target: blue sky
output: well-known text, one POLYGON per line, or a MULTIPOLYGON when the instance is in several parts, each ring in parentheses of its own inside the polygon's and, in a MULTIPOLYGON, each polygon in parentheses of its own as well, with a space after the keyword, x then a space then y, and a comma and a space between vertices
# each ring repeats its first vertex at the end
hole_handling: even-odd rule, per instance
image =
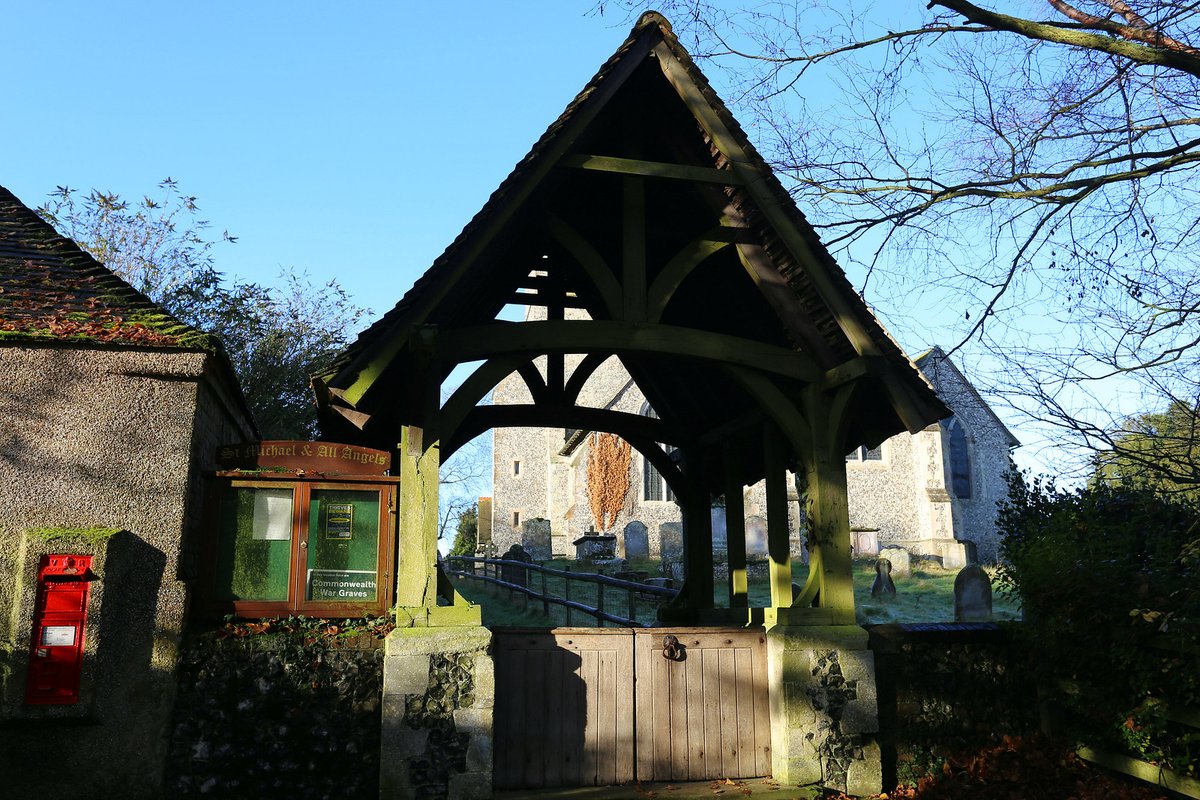
POLYGON ((517 161, 624 38, 629 27, 623 18, 587 16, 592 4, 585 2, 474 2, 236 3, 64 2, 15 4, 5 11, 6 41, 0 55, 5 81, 4 123, 0 128, 0 182, 33 207, 58 185, 106 190, 137 198, 169 175, 198 200, 205 217, 240 239, 216 252, 220 269, 241 278, 271 283, 282 265, 306 269, 316 278, 336 277, 360 303, 380 314, 392 305, 462 228, 517 161))
MULTIPOLYGON (((0 143, 0 182, 29 205, 39 205, 57 185, 113 191, 136 199, 169 175, 198 200, 204 216, 239 239, 215 251, 219 269, 238 278, 271 284, 283 266, 307 270, 316 281, 335 278, 376 317, 391 307, 457 234, 537 138, 624 39, 632 22, 613 7, 605 18, 592 13, 594 0, 519 0, 515 2, 354 2, 335 5, 303 2, 99 3, 93 2, 16 3, 5 12, 7 38, 0 55, 5 84, 0 143)), ((893 309, 893 331, 915 355, 937 337, 914 329, 893 309)))

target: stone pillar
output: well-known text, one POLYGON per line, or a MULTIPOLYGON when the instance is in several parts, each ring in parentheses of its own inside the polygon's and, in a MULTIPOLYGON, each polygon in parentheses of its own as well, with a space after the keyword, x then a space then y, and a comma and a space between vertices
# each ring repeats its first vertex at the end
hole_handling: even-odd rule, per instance
POLYGON ((853 795, 866 795, 880 793, 882 782, 881 754, 875 735, 879 730, 874 654, 868 649, 868 634, 862 627, 847 625, 774 627, 767 632, 768 675, 770 688, 772 751, 772 776, 782 785, 819 785, 853 795))
POLYGON ((451 800, 472 800, 490 797, 492 788, 493 707, 495 694, 494 667, 489 651, 492 635, 486 628, 472 625, 461 627, 420 627, 396 629, 387 639, 384 662, 380 781, 380 800, 441 796, 451 800))

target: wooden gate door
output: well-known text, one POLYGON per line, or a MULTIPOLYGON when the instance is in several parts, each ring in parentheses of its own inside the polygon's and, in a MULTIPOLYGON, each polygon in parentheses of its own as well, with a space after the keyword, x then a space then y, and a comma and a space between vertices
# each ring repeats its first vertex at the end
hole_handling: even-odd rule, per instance
POLYGON ((496 674, 494 787, 502 789, 623 784, 632 780, 673 781, 757 777, 770 775, 770 735, 764 632, 740 629, 579 629, 494 632, 496 674), (664 639, 670 635, 679 643, 664 656, 664 639))
POLYGON ((562 628, 550 631, 528 632, 495 632, 496 695, 493 718, 495 747, 493 784, 499 789, 623 784, 634 779, 633 680, 633 637, 630 629, 562 628))
POLYGON ((762 631, 739 629, 646 629, 635 631, 637 776, 642 781, 695 781, 715 779, 770 776, 770 730, 765 635, 762 631), (678 641, 673 653, 664 653, 667 636, 678 641))

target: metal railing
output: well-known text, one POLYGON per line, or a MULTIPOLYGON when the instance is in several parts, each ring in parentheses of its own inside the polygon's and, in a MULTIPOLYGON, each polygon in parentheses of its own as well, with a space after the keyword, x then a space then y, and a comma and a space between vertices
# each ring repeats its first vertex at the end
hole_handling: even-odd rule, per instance
POLYGON ((520 594, 528 604, 529 599, 542 602, 545 615, 549 616, 551 604, 566 608, 566 625, 570 627, 572 610, 596 618, 601 628, 607 622, 626 627, 648 627, 637 621, 637 604, 639 597, 674 598, 678 590, 619 579, 596 573, 584 573, 555 569, 524 561, 462 556, 451 556, 446 559, 449 575, 480 581, 509 590, 510 595, 520 594), (622 590, 626 593, 626 616, 622 617, 606 611, 606 588, 622 590), (571 598, 572 582, 596 584, 596 606, 590 606, 571 598), (552 594, 547 587, 547 576, 561 578, 563 582, 563 595, 552 594), (520 570, 523 577, 523 584, 501 578, 502 571, 520 570), (529 587, 531 572, 540 576, 540 592, 529 587))

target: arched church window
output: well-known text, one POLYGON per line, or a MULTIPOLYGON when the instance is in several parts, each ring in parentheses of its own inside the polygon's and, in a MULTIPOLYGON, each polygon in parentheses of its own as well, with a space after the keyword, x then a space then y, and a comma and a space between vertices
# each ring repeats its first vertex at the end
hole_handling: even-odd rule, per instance
POLYGON ((950 483, 954 496, 963 499, 970 499, 972 495, 971 468, 968 438, 965 429, 957 418, 952 418, 947 425, 950 469, 950 483))
MULTIPOLYGON (((643 455, 642 459, 643 473, 643 501, 674 501, 675 499, 670 487, 655 466, 643 455)), ((647 402, 642 408, 640 412, 642 416, 658 419, 658 415, 647 402)), ((668 453, 674 448, 664 448, 668 453)))

